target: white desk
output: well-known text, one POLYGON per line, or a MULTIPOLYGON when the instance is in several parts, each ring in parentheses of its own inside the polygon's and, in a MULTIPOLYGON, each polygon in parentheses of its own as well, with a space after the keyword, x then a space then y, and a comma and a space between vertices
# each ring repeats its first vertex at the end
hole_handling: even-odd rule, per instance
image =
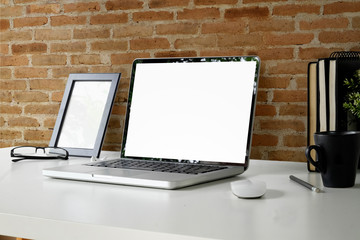
POLYGON ((299 239, 360 239, 360 178, 358 173, 356 187, 344 189, 323 188, 319 174, 307 172, 305 163, 265 161, 251 160, 250 168, 241 176, 177 190, 163 190, 52 179, 42 176, 41 169, 64 164, 84 163, 90 159, 73 159, 69 161, 54 160, 42 161, 27 161, 12 163, 9 156, 9 148, 0 150, 0 234, 40 240, 65 239, 181 239, 299 239), (242 178, 260 179, 267 182, 268 190, 264 197, 254 200, 239 199, 231 193, 230 182, 242 178), (290 173, 324 189, 323 193, 315 193, 289 180, 290 173))

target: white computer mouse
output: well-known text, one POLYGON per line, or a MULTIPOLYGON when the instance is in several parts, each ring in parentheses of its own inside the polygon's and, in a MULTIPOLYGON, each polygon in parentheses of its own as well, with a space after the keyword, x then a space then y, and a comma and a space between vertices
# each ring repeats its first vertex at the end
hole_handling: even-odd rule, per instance
POLYGON ((240 198, 258 198, 264 195, 266 191, 266 183, 262 181, 244 179, 246 180, 240 180, 232 182, 231 183, 231 189, 234 195, 235 195, 240 198))

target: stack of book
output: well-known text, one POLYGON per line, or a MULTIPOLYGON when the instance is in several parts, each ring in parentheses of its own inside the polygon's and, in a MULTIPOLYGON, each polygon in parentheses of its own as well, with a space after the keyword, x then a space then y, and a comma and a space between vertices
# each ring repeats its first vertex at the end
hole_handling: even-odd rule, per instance
MULTIPOLYGON (((308 63, 308 145, 314 145, 313 133, 323 131, 335 131, 360 130, 360 118, 352 113, 346 105, 350 101, 354 101, 349 99, 350 94, 354 94, 354 90, 359 95, 360 80, 359 78, 360 72, 360 52, 334 52, 327 58, 322 58, 315 62, 308 63)), ((316 171, 316 169, 310 164, 308 164, 309 171, 316 171)))

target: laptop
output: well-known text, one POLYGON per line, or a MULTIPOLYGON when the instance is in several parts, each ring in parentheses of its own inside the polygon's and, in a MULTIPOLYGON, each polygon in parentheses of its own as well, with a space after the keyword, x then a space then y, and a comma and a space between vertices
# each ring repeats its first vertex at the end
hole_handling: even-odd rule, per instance
POLYGON ((176 189, 233 176, 243 173, 249 167, 249 162, 253 124, 259 75, 260 59, 256 56, 232 56, 228 57, 161 58, 149 59, 137 59, 133 62, 130 83, 126 115, 120 155, 119 159, 91 162, 85 164, 61 166, 43 170, 43 175, 55 178, 168 189, 176 189))

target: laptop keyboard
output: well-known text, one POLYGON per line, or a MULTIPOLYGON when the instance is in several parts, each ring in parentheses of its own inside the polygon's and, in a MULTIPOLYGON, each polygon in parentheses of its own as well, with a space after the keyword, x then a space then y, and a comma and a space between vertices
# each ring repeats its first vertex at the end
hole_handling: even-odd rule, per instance
POLYGON ((161 172, 177 173, 188 174, 197 174, 206 173, 223 169, 228 167, 200 164, 195 164, 172 162, 163 162, 139 160, 119 159, 115 159, 117 160, 113 160, 95 163, 86 164, 86 165, 100 167, 116 168, 129 169, 141 170, 161 172))

